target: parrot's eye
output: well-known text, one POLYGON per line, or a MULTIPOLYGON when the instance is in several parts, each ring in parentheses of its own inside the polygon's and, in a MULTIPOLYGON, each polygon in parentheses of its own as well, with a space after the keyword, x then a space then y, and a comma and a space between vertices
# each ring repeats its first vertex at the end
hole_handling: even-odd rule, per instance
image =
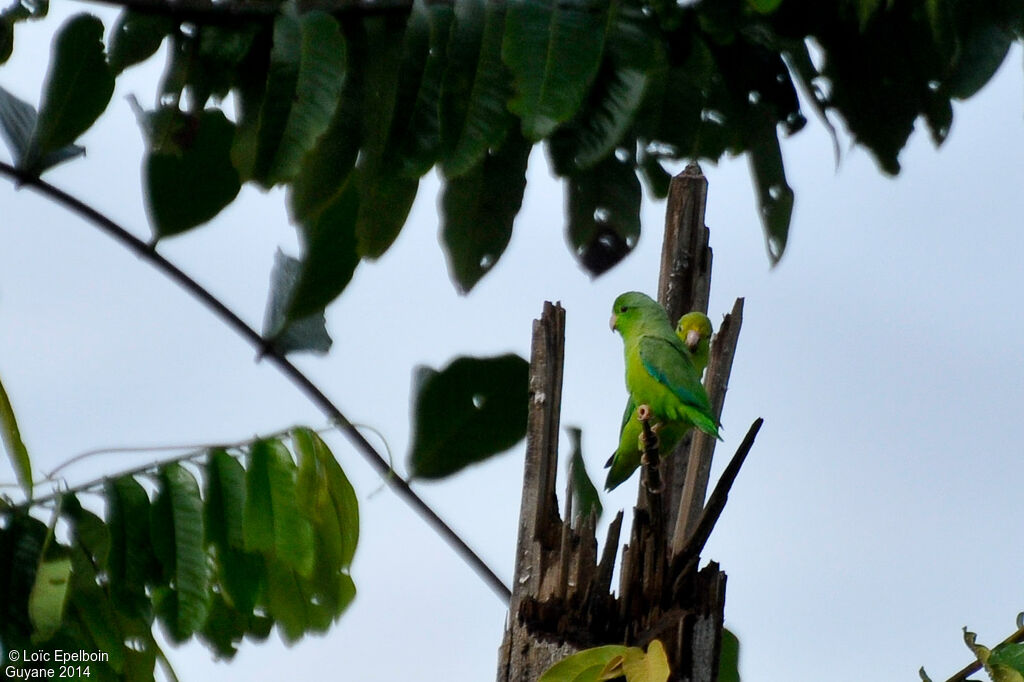
POLYGON ((619 313, 623 313, 627 312, 628 308, 628 306, 621 306, 619 309, 619 313))

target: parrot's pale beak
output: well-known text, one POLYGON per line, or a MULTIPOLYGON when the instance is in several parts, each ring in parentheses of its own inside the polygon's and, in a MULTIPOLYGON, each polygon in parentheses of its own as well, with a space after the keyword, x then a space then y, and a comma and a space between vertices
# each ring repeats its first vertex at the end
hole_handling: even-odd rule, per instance
POLYGON ((685 344, 691 351, 695 349, 699 343, 700 339, 700 335, 697 330, 691 329, 686 333, 685 340, 685 344))
POLYGON ((609 322, 610 328, 613 332, 616 331, 617 317, 618 316, 613 313, 611 317, 609 322))

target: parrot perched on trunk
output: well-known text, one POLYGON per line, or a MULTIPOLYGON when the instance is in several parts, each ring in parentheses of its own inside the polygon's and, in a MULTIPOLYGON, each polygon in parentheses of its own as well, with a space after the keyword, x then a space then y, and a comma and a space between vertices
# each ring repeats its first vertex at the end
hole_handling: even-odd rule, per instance
POLYGON ((630 390, 630 398, 623 416, 618 448, 606 464, 610 469, 604 488, 611 490, 630 477, 640 464, 642 453, 642 426, 635 417, 636 405, 645 404, 652 409, 653 427, 658 435, 662 453, 671 453, 682 438, 693 425, 717 437, 717 422, 711 414, 710 404, 699 378, 707 364, 712 326, 706 315, 698 312, 689 313, 680 318, 674 334, 666 314, 659 304, 643 294, 632 292, 618 297, 613 310, 612 327, 622 333, 625 345, 627 386, 630 390))

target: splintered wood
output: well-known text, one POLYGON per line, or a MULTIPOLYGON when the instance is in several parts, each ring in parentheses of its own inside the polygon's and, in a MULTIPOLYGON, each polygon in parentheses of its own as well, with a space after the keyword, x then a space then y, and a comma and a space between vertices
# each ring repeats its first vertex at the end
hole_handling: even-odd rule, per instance
MULTIPOLYGON (((663 487, 653 492, 641 484, 627 544, 623 548, 617 596, 610 591, 623 518, 621 510, 610 525, 599 557, 593 517, 562 519, 557 506, 556 478, 564 345, 565 311, 559 304, 546 303, 541 318, 534 322, 530 382, 530 404, 521 511, 513 588, 506 631, 500 652, 497 682, 533 682, 554 663, 577 651, 602 644, 621 643, 645 647, 652 639, 660 639, 667 651, 675 680, 713 682, 716 675, 724 606, 726 576, 713 561, 698 571, 702 540, 693 534, 702 518, 702 534, 718 515, 702 515, 715 440, 705 437, 685 438, 674 453, 662 453, 660 471, 663 487)), ((673 180, 669 194, 659 298, 673 320, 691 310, 706 311, 709 298, 711 255, 704 219, 707 183, 698 167, 692 165, 673 180)), ((705 383, 716 414, 720 415, 742 319, 742 300, 738 300, 713 340, 705 383)), ((743 456, 753 442, 754 428, 745 441, 743 456)))

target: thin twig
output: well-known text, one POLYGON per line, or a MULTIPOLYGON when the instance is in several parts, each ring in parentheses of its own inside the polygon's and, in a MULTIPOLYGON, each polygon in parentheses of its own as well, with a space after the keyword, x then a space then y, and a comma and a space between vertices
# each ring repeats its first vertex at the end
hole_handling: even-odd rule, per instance
MULTIPOLYGON (((982 663, 976 660, 969 664, 952 676, 945 682, 966 682, 968 677, 982 668, 982 663)), ((1003 640, 1000 645, 1024 642, 1024 627, 1022 627, 1003 640)))
POLYGON ((38 177, 25 173, 0 160, 0 173, 13 179, 18 186, 29 186, 93 224, 154 267, 193 296, 254 347, 259 355, 274 365, 313 403, 334 422, 377 473, 430 525, 434 528, 492 589, 506 603, 511 595, 510 589, 446 522, 399 477, 391 475, 391 467, 322 390, 271 344, 203 286, 157 252, 153 246, 146 243, 97 210, 38 177))
MULTIPOLYGON (((237 1, 212 3, 205 0, 88 0, 94 2, 110 5, 141 14, 167 17, 178 21, 207 25, 235 25, 254 22, 271 22, 280 12, 282 3, 262 3, 237 1)), ((413 0, 306 0, 300 3, 301 11, 320 10, 336 16, 352 15, 359 16, 377 16, 387 14, 409 14, 412 8, 413 0)))

